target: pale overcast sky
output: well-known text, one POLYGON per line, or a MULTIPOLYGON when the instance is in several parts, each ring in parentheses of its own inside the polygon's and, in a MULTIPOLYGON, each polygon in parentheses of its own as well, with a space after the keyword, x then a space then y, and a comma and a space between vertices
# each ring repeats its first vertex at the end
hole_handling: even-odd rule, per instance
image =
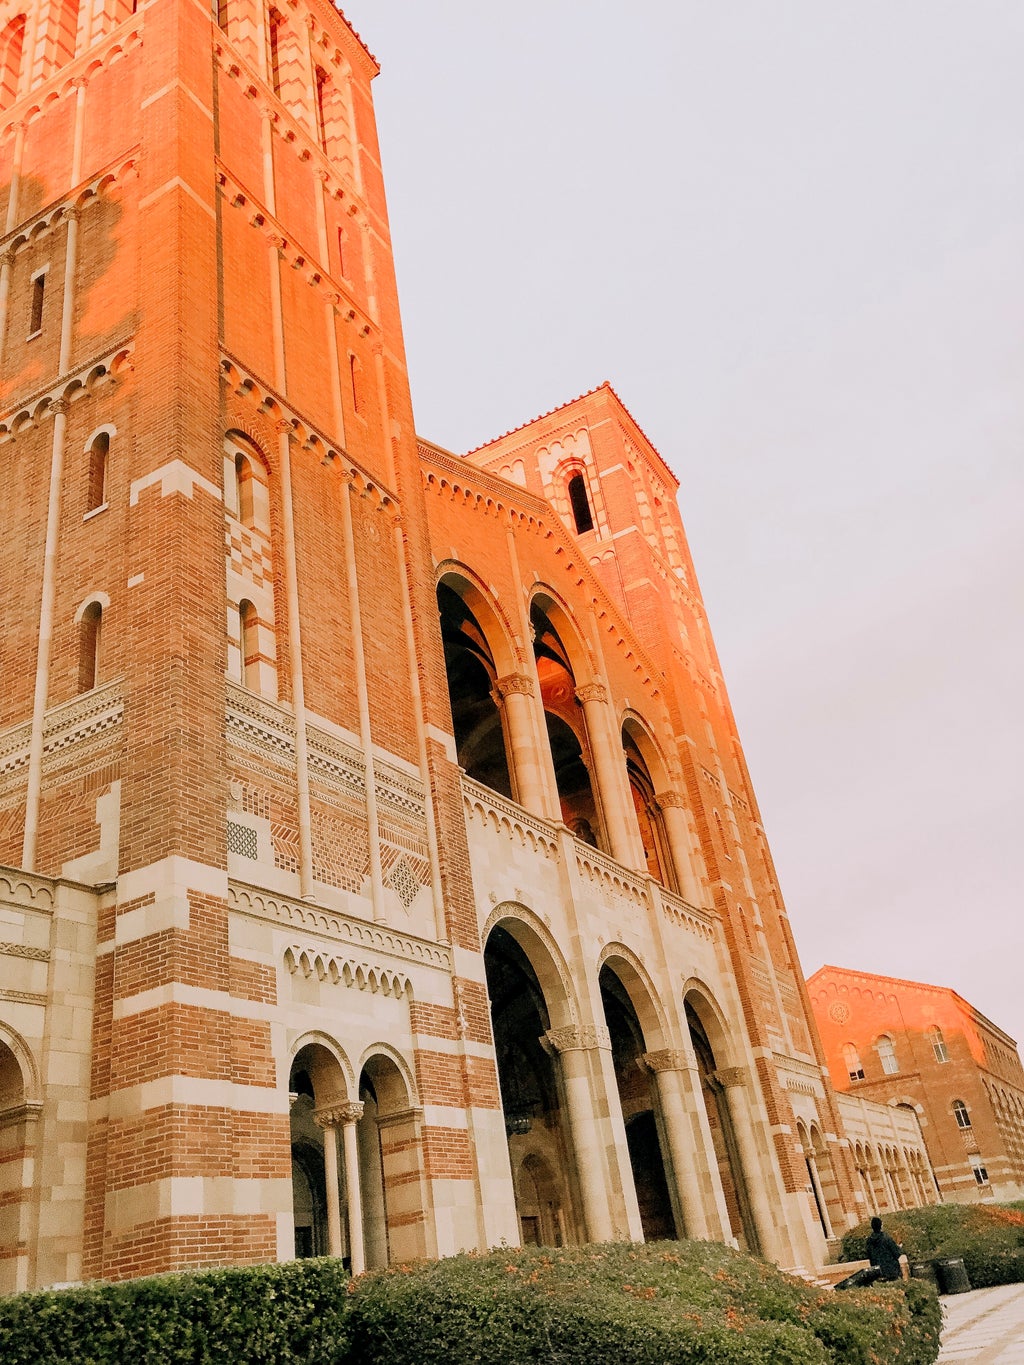
POLYGON ((375 89, 418 431, 459 453, 609 378, 680 480, 680 506, 806 973, 826 961, 951 986, 1023 1042, 1021 859, 1024 665, 1021 533, 1024 476, 1024 7, 1019 0, 771 0, 521 0, 513 7, 472 0, 348 0, 345 11, 383 67, 375 89))

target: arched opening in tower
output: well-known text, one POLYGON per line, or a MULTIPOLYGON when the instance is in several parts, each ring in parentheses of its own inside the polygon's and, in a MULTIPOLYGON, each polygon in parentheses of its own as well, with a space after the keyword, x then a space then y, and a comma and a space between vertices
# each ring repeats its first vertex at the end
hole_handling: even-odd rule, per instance
POLYGON ((576 696, 576 681, 568 653, 547 612, 536 600, 530 613, 534 634, 534 648, 548 740, 553 764, 562 821, 582 841, 607 850, 602 820, 588 766, 589 754, 585 753, 585 727, 581 708, 576 696))
POLYGON ((737 1144, 734 1126, 724 1085, 717 1075, 716 1059, 703 1022, 688 998, 685 1010, 691 1041, 696 1057, 704 1101, 729 1222, 729 1231, 743 1250, 758 1252, 760 1248, 737 1144))
POLYGON ((490 647, 478 620, 463 598, 446 582, 438 584, 437 594, 453 728, 459 764, 472 779, 507 797, 512 797, 513 793, 501 714, 493 693, 497 672, 490 647))
POLYGON ((671 862, 666 855, 666 837, 660 813, 655 798, 655 788, 646 762, 637 743, 625 726, 622 731, 622 745, 625 757, 629 784, 644 852, 645 861, 648 872, 664 885, 674 889, 666 874, 671 862))
POLYGON ((572 1165, 558 1060, 544 1038, 550 1026, 548 1006, 537 975, 524 950, 500 924, 490 931, 484 957, 500 1088, 518 1217, 523 1244, 558 1245, 581 1240, 574 1217, 571 1181, 572 1165))
POLYGON ((604 1015, 610 1036, 613 1063, 639 1211, 645 1240, 670 1239, 678 1235, 663 1155, 660 1114, 652 1074, 639 1064, 646 1049, 642 1028, 635 1009, 623 983, 610 965, 604 964, 599 979, 604 1015))

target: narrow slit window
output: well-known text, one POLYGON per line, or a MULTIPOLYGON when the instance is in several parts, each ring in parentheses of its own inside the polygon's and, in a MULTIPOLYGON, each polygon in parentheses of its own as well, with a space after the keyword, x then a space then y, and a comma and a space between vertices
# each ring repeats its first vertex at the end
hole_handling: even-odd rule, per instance
POLYGON ((94 511, 106 503, 107 475, 110 444, 109 433, 101 432, 94 438, 89 451, 88 484, 88 511, 94 511))
POLYGON ((246 688, 256 692, 260 691, 260 683, 258 628, 258 617, 252 601, 244 600, 239 604, 239 633, 241 681, 246 688))
POLYGON ((29 336, 34 336, 41 332, 42 328, 46 277, 44 272, 33 277, 31 283, 32 288, 31 301, 29 336))
POLYGON ((358 376, 358 362, 355 356, 350 354, 349 359, 349 368, 351 393, 353 408, 357 414, 360 410, 358 376))
POLYGON ((344 229, 339 228, 337 232, 338 266, 339 277, 345 278, 345 238, 344 229))
POLYGON ((99 602, 91 602, 84 611, 80 623, 79 684, 79 692, 87 692, 96 687, 99 677, 100 643, 101 638, 102 608, 99 602))
POLYGON ((217 0, 216 7, 217 21, 220 29, 226 32, 228 27, 228 0, 217 0))
POLYGON ((276 10, 270 9, 268 16, 268 60, 270 83, 276 95, 280 96, 281 92, 280 57, 280 30, 282 22, 281 16, 276 10))
POLYGON ((326 153, 327 147, 327 127, 325 107, 325 102, 329 78, 324 70, 318 66, 315 70, 315 110, 317 129, 317 135, 320 146, 326 153))
POLYGON ((575 473, 568 482, 568 493, 577 535, 592 530, 594 524, 587 493, 585 480, 582 473, 575 473))

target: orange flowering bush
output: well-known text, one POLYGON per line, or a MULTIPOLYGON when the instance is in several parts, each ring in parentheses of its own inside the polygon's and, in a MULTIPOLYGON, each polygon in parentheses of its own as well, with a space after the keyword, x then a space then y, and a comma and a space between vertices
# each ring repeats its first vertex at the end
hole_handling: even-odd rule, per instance
POLYGON ((347 1319, 351 1365, 511 1365, 541 1362, 557 1365, 681 1365, 871 1365, 930 1365, 938 1353, 940 1317, 935 1293, 921 1284, 837 1293, 815 1289, 778 1271, 774 1266, 716 1243, 665 1242, 554 1249, 505 1249, 486 1255, 463 1255, 408 1268, 365 1275, 355 1282, 347 1319))

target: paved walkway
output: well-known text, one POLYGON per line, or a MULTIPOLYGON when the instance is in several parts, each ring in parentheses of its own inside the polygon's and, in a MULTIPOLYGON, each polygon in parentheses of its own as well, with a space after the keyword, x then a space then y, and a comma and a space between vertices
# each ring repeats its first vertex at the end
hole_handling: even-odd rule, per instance
POLYGON ((1013 1284, 940 1297, 943 1310, 943 1325, 938 1365, 1017 1365, 1024 1365, 1024 1284, 1013 1284))

